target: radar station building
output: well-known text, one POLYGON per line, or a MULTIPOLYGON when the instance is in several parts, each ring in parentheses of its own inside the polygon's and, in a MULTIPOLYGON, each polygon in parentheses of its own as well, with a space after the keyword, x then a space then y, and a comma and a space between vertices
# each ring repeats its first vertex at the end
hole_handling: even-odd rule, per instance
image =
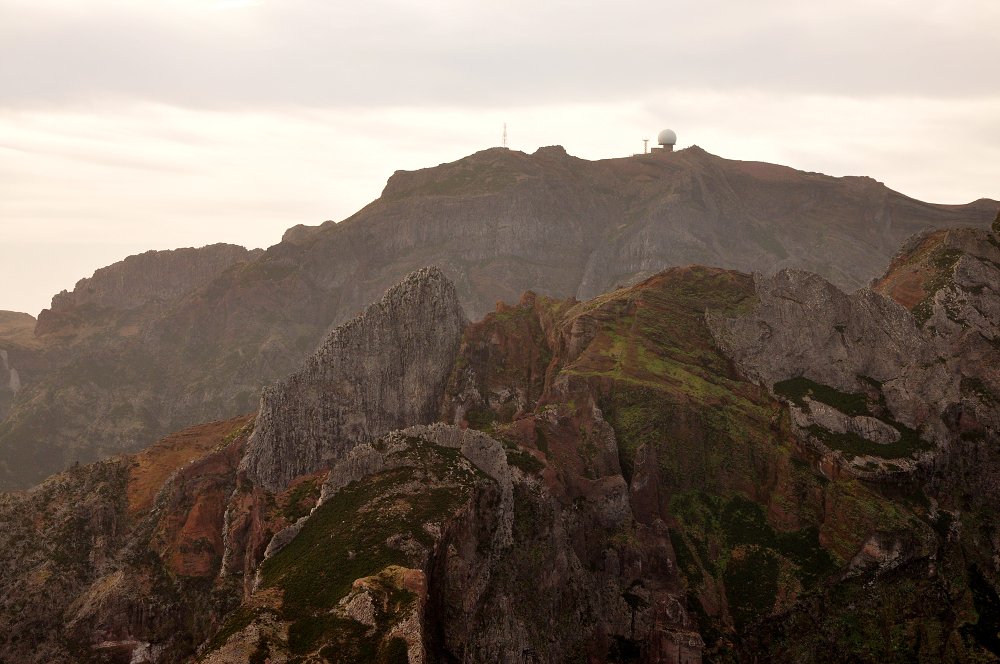
POLYGON ((665 129, 660 131, 657 138, 658 147, 652 147, 651 152, 655 154, 659 153, 672 152, 677 141, 676 133, 670 129, 665 129))
POLYGON ((648 139, 643 139, 643 153, 634 156, 646 156, 651 155, 660 156, 664 156, 669 153, 673 152, 677 141, 676 133, 670 129, 665 129, 660 131, 657 137, 658 147, 648 148, 648 139))

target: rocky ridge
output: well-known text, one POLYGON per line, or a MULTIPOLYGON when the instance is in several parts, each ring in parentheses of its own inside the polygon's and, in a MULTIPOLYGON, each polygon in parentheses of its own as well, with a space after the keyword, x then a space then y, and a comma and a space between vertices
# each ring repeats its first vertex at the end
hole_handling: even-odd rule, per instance
POLYGON ((349 319, 407 274, 425 265, 437 265, 454 284, 461 305, 474 316, 490 311, 498 298, 514 302, 524 290, 586 300, 620 284, 635 283, 669 266, 696 262, 749 271, 788 268, 813 270, 840 286, 855 287, 874 277, 904 238, 918 231, 956 224, 987 225, 998 204, 984 200, 961 206, 932 205, 907 198, 868 178, 834 178, 769 164, 727 160, 693 147, 663 158, 641 157, 587 162, 553 146, 530 154, 492 148, 438 167, 392 175, 381 197, 344 222, 289 229, 282 241, 262 254, 222 245, 195 250, 147 253, 99 271, 40 315, 35 352, 12 359, 24 387, 0 428, 0 489, 25 487, 68 465, 140 448, 176 428, 255 409, 261 387, 294 371, 336 325, 349 319))
POLYGON ((235 467, 246 440, 248 417, 193 428, 172 436, 139 455, 75 467, 22 494, 0 495, 0 542, 4 551, 4 564, 0 570, 0 659, 13 662, 147 662, 184 660, 207 634, 212 618, 232 609, 232 592, 205 582, 217 575, 221 551, 222 509, 233 488, 235 467))
MULTIPOLYGON (((166 331, 173 306, 229 269, 239 268, 262 253, 222 243, 198 249, 146 252, 97 271, 92 278, 81 280, 74 291, 54 296, 52 308, 41 313, 38 321, 21 314, 15 332, 0 321, 0 350, 8 354, 8 366, 17 371, 19 390, 10 390, 8 407, 0 407, 0 488, 24 487, 74 463, 86 462, 146 446, 148 435, 158 436, 196 422, 190 415, 212 399, 212 392, 191 382, 192 364, 212 341, 193 337, 181 355, 172 355, 154 338, 166 331)), ((252 409, 209 405, 208 409, 232 415, 252 409)), ((225 376, 229 390, 240 384, 225 376)))

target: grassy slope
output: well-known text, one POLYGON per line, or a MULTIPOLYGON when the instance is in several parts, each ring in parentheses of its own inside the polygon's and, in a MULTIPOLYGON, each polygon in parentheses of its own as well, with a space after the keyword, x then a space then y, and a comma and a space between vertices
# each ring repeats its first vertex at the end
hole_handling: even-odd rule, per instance
MULTIPOLYGON (((402 569, 422 566, 422 560, 399 542, 412 544, 415 550, 429 550, 435 538, 424 524, 441 523, 467 502, 475 485, 483 476, 465 461, 457 450, 442 448, 417 439, 410 439, 403 467, 382 472, 345 487, 315 511, 295 539, 261 566, 261 593, 277 592, 281 599, 276 604, 235 612, 214 638, 208 651, 220 647, 231 635, 245 628, 265 611, 290 624, 287 643, 279 644, 291 652, 293 662, 316 661, 344 662, 365 661, 390 663, 407 660, 399 639, 389 637, 390 630, 410 612, 417 597, 398 581, 402 569), (371 629, 336 610, 341 600, 349 595, 359 582, 366 584, 380 600, 375 613, 376 627, 371 629)), ((257 649, 265 655, 274 644, 260 642, 257 649)))

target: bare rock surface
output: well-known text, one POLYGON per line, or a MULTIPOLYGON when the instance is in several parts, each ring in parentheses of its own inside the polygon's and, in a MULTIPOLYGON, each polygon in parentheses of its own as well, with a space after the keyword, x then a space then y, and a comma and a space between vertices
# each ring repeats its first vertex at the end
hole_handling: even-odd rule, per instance
POLYGON ((436 269, 415 273, 356 320, 337 329, 300 371, 265 394, 256 428, 245 418, 181 432, 138 455, 76 468, 22 495, 0 496, 0 657, 14 661, 283 662, 303 661, 622 662, 775 661, 991 661, 1000 546, 995 527, 1000 473, 990 271, 988 237, 962 233, 917 241, 885 277, 910 299, 883 296, 884 285, 846 296, 821 279, 793 273, 777 284, 726 270, 693 266, 673 269, 583 303, 530 294, 469 325, 448 282, 436 269), (853 444, 879 459, 838 468, 853 444), (813 362, 791 342, 814 344, 818 358, 813 362), (826 452, 808 443, 823 433, 826 452), (782 361, 804 373, 782 374, 782 361), (784 352, 773 364, 760 354, 784 352), (798 336, 776 323, 803 327, 798 336))
POLYGON ((888 465, 913 472, 917 449, 923 449, 925 463, 939 463, 961 448, 960 440, 994 439, 999 429, 997 395, 1000 391, 1000 246, 996 232, 972 229, 955 229, 917 235, 905 244, 884 274, 869 287, 847 294, 815 274, 785 269, 772 277, 755 276, 758 304, 752 311, 736 317, 707 316, 717 343, 732 358, 743 375, 777 393, 788 389, 789 381, 802 380, 827 393, 828 402, 793 395, 793 422, 825 451, 838 447, 860 477, 874 479, 886 467, 880 456, 899 460, 888 465), (883 447, 884 455, 876 448, 856 444, 859 439, 883 447), (880 471, 865 472, 877 465, 880 471))
POLYGON ((757 275, 754 282, 760 303, 752 314, 724 321, 716 320, 713 328, 720 346, 735 360, 747 378, 770 386, 781 380, 807 373, 819 382, 844 389, 855 389, 858 374, 885 381, 899 374, 899 367, 919 358, 926 345, 920 330, 905 308, 888 298, 866 289, 849 295, 816 274, 790 269, 781 271, 772 277, 757 275))
POLYGON ((337 328, 301 370, 263 392, 257 423, 241 467, 251 479, 271 489, 282 487, 295 477, 331 464, 345 455, 356 444, 371 441, 395 429, 436 420, 444 383, 449 375, 466 320, 452 285, 438 269, 428 268, 412 273, 354 320, 337 328))

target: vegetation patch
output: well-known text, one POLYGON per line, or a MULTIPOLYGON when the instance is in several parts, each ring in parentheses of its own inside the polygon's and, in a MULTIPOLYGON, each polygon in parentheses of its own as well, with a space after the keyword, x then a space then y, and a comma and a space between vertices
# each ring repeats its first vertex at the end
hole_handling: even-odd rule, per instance
MULTIPOLYGON (((808 598, 788 613, 754 628, 746 634, 753 651, 769 653, 775 662, 825 662, 832 661, 898 664, 942 662, 995 662, 998 654, 974 639, 970 627, 966 622, 970 602, 959 589, 965 582, 960 578, 945 580, 944 574, 928 575, 926 561, 918 560, 889 572, 880 573, 877 578, 867 575, 844 580, 830 587, 827 592, 808 598)), ((940 562, 941 571, 955 562, 940 562)), ((995 640, 997 625, 993 624, 991 637, 995 640)))
POLYGON ((527 474, 531 475, 540 473, 545 468, 545 464, 527 451, 519 448, 505 447, 505 453, 509 464, 518 468, 527 474))
POLYGON ((490 431, 497 420, 497 415, 493 411, 486 407, 470 408, 465 414, 465 418, 468 423, 469 427, 482 431, 490 431))
POLYGON ((211 652, 220 648, 228 641, 230 637, 244 629, 266 612, 275 613, 268 609, 255 609, 245 606, 241 606, 228 614, 220 628, 211 639, 206 649, 206 652, 211 652))
POLYGON ((826 404, 849 416, 866 416, 873 417, 894 428, 901 434, 898 441, 887 444, 875 443, 851 432, 834 432, 815 424, 807 428, 810 434, 831 449, 841 451, 850 459, 861 456, 870 456, 886 459, 909 458, 919 452, 930 448, 931 444, 922 440, 917 431, 899 422, 888 415, 889 411, 881 391, 881 383, 865 376, 859 377, 878 391, 878 403, 872 404, 864 393, 846 393, 829 386, 821 384, 804 377, 800 376, 776 383, 773 391, 801 407, 808 408, 806 398, 826 404))
POLYGON ((702 580, 702 571, 686 542, 691 542, 706 571, 724 583, 731 615, 739 628, 770 614, 780 592, 813 587, 836 569, 836 561, 819 543, 819 534, 815 526, 789 532, 778 532, 768 523, 762 507, 739 493, 724 497, 693 490, 673 497, 670 508, 683 532, 671 535, 680 570, 687 580, 690 588, 697 588, 702 580), (782 565, 792 569, 792 588, 779 572, 782 565))
POLYGON ((677 564, 682 573, 682 575, 693 587, 697 587, 702 583, 704 576, 699 563, 695 558, 687 544, 682 534, 678 532, 674 529, 670 529, 669 533, 672 546, 674 550, 677 564))
POLYGON ((1000 597, 977 567, 972 567, 968 570, 970 587, 972 591, 974 605, 978 618, 975 624, 964 626, 963 631, 974 639, 980 645, 994 655, 1000 656, 1000 597))
POLYGON ((769 615, 774 607, 778 592, 778 578, 780 562, 780 555, 773 549, 756 545, 738 545, 729 551, 729 559, 723 571, 722 575, 733 620, 738 629, 744 628, 759 618, 769 615))
POLYGON ((872 416, 865 394, 857 393, 846 393, 829 386, 818 383, 803 376, 793 378, 775 383, 774 388, 775 393, 783 396, 803 408, 808 408, 806 397, 830 406, 849 416, 872 416))
POLYGON ((807 429, 810 434, 829 448, 843 452, 850 459, 860 456, 868 456, 886 459, 895 459, 910 458, 917 453, 930 448, 931 444, 922 440, 916 431, 901 424, 893 421, 893 425, 900 431, 901 436, 896 442, 885 444, 875 443, 851 432, 840 433, 830 431, 817 425, 812 425, 807 429))
POLYGON ((776 403, 755 399, 761 397, 738 388, 712 406, 703 405, 669 389, 614 383, 609 393, 598 401, 605 418, 615 431, 623 475, 630 483, 634 474, 636 453, 641 446, 648 445, 655 451, 660 483, 668 491, 683 491, 696 487, 721 487, 730 483, 735 476, 744 477, 748 483, 763 481, 768 456, 777 450, 775 439, 783 440, 786 434, 779 422, 776 403), (749 456, 755 463, 745 463, 749 456))
POLYGON ((996 403, 997 398, 981 379, 974 377, 963 377, 961 380, 960 389, 963 394, 974 396, 987 403, 996 403))
POLYGON ((320 478, 310 478, 300 482, 293 487, 285 499, 285 504, 282 510, 283 516, 289 521, 293 523, 303 516, 307 515, 315 505, 320 493, 321 483, 320 478))
MULTIPOLYGON (((408 465, 350 484, 314 511, 299 533, 287 546, 261 565, 262 588, 276 587, 283 591, 282 619, 290 621, 290 646, 295 653, 306 654, 333 643, 337 652, 346 653, 330 661, 380 661, 380 637, 370 644, 357 631, 364 627, 330 612, 349 591, 356 580, 374 577, 394 565, 407 567, 419 564, 405 550, 432 546, 433 540, 423 524, 442 522, 468 500, 479 475, 462 463, 459 451, 439 447, 414 438, 406 454, 408 465)), ((411 594, 384 583, 381 592, 386 598, 380 616, 389 623, 414 599, 411 594)))

